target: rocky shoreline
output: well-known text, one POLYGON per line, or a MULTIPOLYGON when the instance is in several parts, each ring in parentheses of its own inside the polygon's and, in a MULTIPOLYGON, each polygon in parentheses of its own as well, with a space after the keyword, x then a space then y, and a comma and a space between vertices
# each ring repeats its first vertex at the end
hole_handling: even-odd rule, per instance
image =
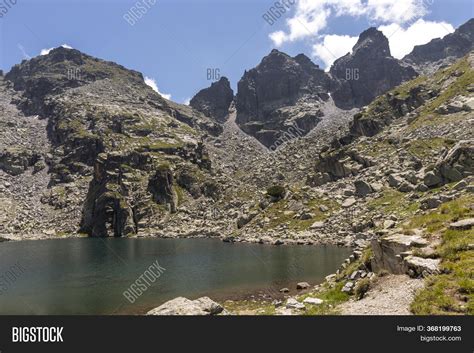
MULTIPOLYGON (((433 252, 433 243, 418 235, 409 235, 399 234, 383 237, 364 247, 356 248, 335 273, 326 276, 324 282, 314 285, 304 282, 296 283, 296 293, 290 294, 290 288, 283 288, 278 291, 259 291, 236 298, 222 299, 222 305, 206 297, 192 301, 182 297, 175 298, 149 311, 145 315, 319 315, 335 314, 350 315, 413 315, 411 306, 417 295, 425 289, 425 279, 440 274, 441 260, 421 257, 423 252, 433 252), (331 296, 342 296, 343 299, 334 300, 331 296)), ((474 217, 449 224, 448 229, 468 231, 474 227, 474 217)))
MULTIPOLYGON (((243 243, 277 246, 292 246, 296 245, 303 246, 319 246, 332 245, 351 248, 351 246, 347 246, 343 244, 323 241, 319 239, 312 240, 300 241, 289 239, 282 240, 280 239, 275 240, 270 236, 250 238, 248 237, 240 238, 205 235, 191 235, 171 236, 161 235, 139 234, 137 235, 130 236, 126 239, 183 239, 213 239, 222 241, 226 243, 236 244, 243 243)), ((74 239, 77 238, 88 238, 87 235, 78 233, 62 234, 59 236, 55 234, 43 234, 29 234, 25 235, 11 234, 0 234, 0 242, 14 241, 17 242, 23 241, 42 240, 74 239)))

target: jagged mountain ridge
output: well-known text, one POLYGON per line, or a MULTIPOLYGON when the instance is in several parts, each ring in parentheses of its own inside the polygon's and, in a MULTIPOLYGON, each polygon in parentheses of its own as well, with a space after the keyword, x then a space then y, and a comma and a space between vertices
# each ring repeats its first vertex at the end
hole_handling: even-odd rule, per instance
MULTIPOLYGON (((2 144, 0 157, 1 179, 6 197, 2 200, 10 212, 26 215, 7 220, 2 226, 5 234, 21 234, 35 231, 52 233, 81 231, 94 236, 160 235, 164 236, 233 234, 236 219, 243 238, 250 237, 253 227, 245 228, 259 212, 255 204, 267 187, 276 184, 298 185, 306 179, 310 188, 323 182, 331 184, 359 169, 371 167, 370 161, 359 153, 337 154, 320 171, 310 172, 315 159, 325 161, 324 153, 333 139, 337 148, 351 144, 360 137, 376 136, 392 123, 440 96, 450 86, 433 86, 430 90, 418 83, 402 94, 381 95, 374 103, 374 107, 357 113, 351 125, 346 125, 352 113, 339 109, 321 87, 330 77, 303 56, 291 57, 276 51, 271 54, 305 77, 305 84, 296 88, 293 101, 276 99, 274 107, 269 100, 269 109, 283 104, 283 111, 298 111, 303 103, 319 111, 321 122, 304 137, 283 144, 275 153, 271 153, 236 131, 233 121, 224 127, 195 109, 165 100, 144 83, 141 74, 88 56, 76 50, 57 48, 48 55, 23 62, 2 78, 2 110, 9 112, 2 117, 2 124, 10 128, 4 130, 2 140, 31 119, 31 114, 40 116, 43 146, 36 154, 30 152, 27 144, 15 147, 16 142, 2 144), (71 223, 66 226, 52 220, 63 210, 71 213, 71 223), (12 184, 25 179, 32 180, 33 196, 25 197, 26 183, 11 188, 12 184), (72 79, 67 77, 68 68, 80 68, 81 75, 72 79), (31 215, 52 214, 43 222, 38 216, 33 223, 31 215), (318 93, 314 101, 308 98, 314 93, 309 87, 315 86, 318 93), (322 79, 315 82, 312 71, 322 79), (332 164, 342 168, 333 173, 332 164)), ((285 218, 281 228, 273 229, 266 234, 288 237, 291 228, 284 228, 285 218)), ((328 241, 341 241, 337 231, 328 227, 328 241)), ((277 116, 276 124, 285 125, 289 115, 277 116)), ((266 232, 266 220, 257 216, 257 220, 266 232)), ((313 219, 310 211, 297 217, 313 219)), ((277 72, 279 68, 270 62, 269 67, 277 72)), ((267 197, 263 197, 262 205, 269 205, 267 197)), ((24 138, 28 141, 33 134, 27 133, 24 138)), ((233 115, 238 125, 238 111, 233 115)), ((305 195, 315 196, 313 190, 305 195)), ((300 211, 300 206, 290 206, 300 211)))
POLYGON ((415 70, 391 56, 387 38, 373 27, 362 33, 352 52, 334 62, 328 74, 324 72, 307 57, 301 54, 293 58, 274 49, 256 68, 245 73, 239 83, 236 97, 237 123, 244 131, 253 136, 267 147, 273 147, 291 126, 297 126, 301 132, 296 137, 304 136, 321 121, 323 106, 329 101, 333 101, 338 108, 348 110, 366 105, 376 97, 403 82, 417 76, 415 70))
POLYGON ((467 53, 474 43, 472 26, 473 20, 471 20, 446 37, 415 48, 412 53, 400 61, 391 56, 388 40, 378 29, 371 28, 361 33, 358 41, 351 52, 335 61, 328 74, 321 70, 303 53, 293 58, 275 49, 255 68, 245 72, 239 83, 235 103, 237 111, 237 123, 242 130, 254 137, 268 148, 275 149, 281 144, 279 140, 304 136, 321 121, 323 106, 329 101, 334 101, 337 107, 346 110, 362 107, 370 103, 373 99, 405 81, 409 80, 430 69, 434 62, 443 57, 458 58, 467 53), (424 52, 433 51, 437 53, 434 57, 415 60, 410 58, 419 57, 424 52), (299 134, 289 134, 288 130, 298 125, 299 134))
POLYGON ((416 46, 411 53, 405 56, 402 60, 408 64, 413 66, 421 73, 425 73, 444 65, 451 63, 455 60, 465 55, 474 48, 474 19, 471 19, 456 29, 454 33, 449 34, 442 38, 435 39, 424 45, 416 46))

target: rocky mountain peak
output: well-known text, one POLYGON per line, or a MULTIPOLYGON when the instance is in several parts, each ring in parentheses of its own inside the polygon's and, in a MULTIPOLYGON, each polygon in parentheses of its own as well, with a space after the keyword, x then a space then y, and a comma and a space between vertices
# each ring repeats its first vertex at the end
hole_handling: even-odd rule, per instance
POLYGON ((190 106, 203 113, 207 116, 221 123, 225 122, 228 115, 229 108, 234 98, 234 93, 231 88, 229 80, 225 77, 222 77, 219 81, 212 83, 210 87, 200 91, 190 100, 190 106))
POLYGON ((258 66, 246 72, 238 84, 238 92, 236 98, 237 117, 236 121, 243 131, 257 138, 260 142, 268 147, 272 146, 290 126, 297 124, 302 134, 309 132, 319 121, 322 114, 319 108, 322 102, 329 98, 328 93, 330 86, 330 79, 328 75, 303 54, 298 55, 294 58, 277 50, 272 50, 270 54, 264 58, 258 66))
POLYGON ((285 53, 275 49, 273 49, 269 54, 263 58, 261 62, 256 69, 263 71, 267 70, 276 69, 274 70, 288 69, 295 66, 295 62, 293 58, 285 53))
POLYGON ((79 65, 83 64, 83 59, 86 55, 78 50, 65 47, 61 46, 51 50, 48 54, 40 56, 36 58, 40 58, 44 57, 54 62, 69 61, 77 63, 79 65))
MULTIPOLYGON (((0 162, 0 168, 10 173, 25 173, 28 167, 40 162, 45 173, 44 181, 51 191, 41 199, 32 201, 36 204, 44 203, 56 207, 56 196, 62 195, 67 184, 78 196, 67 205, 76 210, 74 223, 83 232, 93 236, 121 236, 133 234, 153 222, 158 222, 168 212, 176 212, 178 169, 195 170, 205 180, 210 164, 208 156, 201 140, 205 135, 219 133, 222 129, 208 118, 187 106, 180 105, 164 99, 145 83, 141 74, 112 62, 101 60, 72 49, 58 48, 45 55, 39 56, 15 66, 7 75, 5 89, 10 89, 2 101, 13 102, 20 111, 12 115, 12 126, 16 129, 22 114, 39 116, 43 133, 40 141, 35 143, 46 148, 35 147, 35 154, 30 153, 30 146, 16 146, 5 158, 7 163, 0 162)), ((194 180, 198 177, 187 175, 182 183, 183 187, 193 188, 194 195, 201 195, 201 185, 194 180)), ((215 188, 210 183, 206 193, 211 194, 215 188)))
POLYGON ((298 64, 307 69, 320 69, 319 65, 317 65, 308 57, 304 54, 301 53, 294 57, 294 59, 298 64))
POLYGON ((52 50, 46 55, 37 56, 29 60, 25 60, 15 66, 5 75, 6 79, 12 82, 15 90, 23 91, 24 101, 20 106, 27 113, 42 113, 43 100, 48 95, 56 95, 68 89, 80 87, 98 81, 106 79, 121 83, 124 87, 132 85, 138 89, 147 89, 142 74, 136 71, 128 69, 115 63, 102 60, 83 53, 78 50, 61 47, 52 50))
POLYGON ((416 76, 417 74, 413 68, 406 66, 400 61, 391 56, 388 40, 381 32, 374 28, 371 28, 361 33, 358 41, 354 47, 352 53, 349 53, 335 61, 330 70, 331 75, 334 80, 333 91, 333 97, 338 107, 346 109, 365 106, 378 96, 384 93, 403 82, 416 76))
POLYGON ((474 36, 474 18, 472 18, 460 26, 456 31, 459 35, 467 36, 468 37, 472 40, 474 36))
POLYGON ((14 66, 7 75, 7 79, 11 80, 15 85, 15 89, 19 90, 24 89, 25 78, 49 78, 54 80, 56 85, 66 81, 77 81, 78 85, 106 78, 126 78, 133 81, 139 81, 143 82, 143 75, 139 72, 128 69, 118 64, 93 57, 83 53, 78 50, 60 47, 51 50, 48 54, 37 56, 29 60, 25 60, 20 64, 14 66))
POLYGON ((387 56, 391 56, 390 51, 389 44, 388 40, 382 32, 373 27, 371 27, 360 34, 358 41, 353 48, 353 55, 366 55, 387 56))

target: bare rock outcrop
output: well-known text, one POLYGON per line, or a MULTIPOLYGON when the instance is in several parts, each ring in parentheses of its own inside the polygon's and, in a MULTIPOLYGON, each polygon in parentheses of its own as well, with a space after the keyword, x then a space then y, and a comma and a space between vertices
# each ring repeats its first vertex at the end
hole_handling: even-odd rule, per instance
POLYGON ((164 316, 176 315, 199 316, 204 316, 221 314, 225 313, 223 307, 219 304, 213 301, 209 297, 204 297, 194 300, 190 300, 186 298, 182 297, 178 297, 165 303, 158 307, 148 312, 147 315, 164 316))
POLYGON ((337 106, 344 108, 362 107, 370 103, 378 96, 405 81, 413 78, 417 76, 416 72, 410 66, 405 66, 398 60, 391 56, 388 40, 382 33, 375 28, 371 28, 361 33, 358 41, 351 52, 335 61, 330 70, 332 77, 338 81, 333 84, 333 91, 332 95, 337 106))
POLYGON ((293 57, 274 49, 256 68, 246 72, 238 84, 238 92, 236 98, 237 117, 236 122, 243 131, 255 137, 263 144, 268 147, 275 143, 277 139, 291 127, 296 126, 298 130, 294 137, 300 137, 306 134, 317 125, 322 115, 320 105, 329 99, 328 93, 331 83, 329 76, 303 54, 293 57))
POLYGON ((412 66, 422 73, 428 73, 441 66, 448 64, 454 60, 462 57, 474 48, 474 19, 471 19, 455 30, 455 32, 448 34, 442 38, 437 38, 432 40, 428 43, 423 45, 415 46, 412 52, 404 57, 403 61, 412 66))
POLYGON ((229 108, 234 98, 234 94, 229 81, 226 77, 222 77, 219 81, 212 83, 210 87, 200 91, 190 100, 190 106, 220 123, 224 123, 228 115, 229 108))

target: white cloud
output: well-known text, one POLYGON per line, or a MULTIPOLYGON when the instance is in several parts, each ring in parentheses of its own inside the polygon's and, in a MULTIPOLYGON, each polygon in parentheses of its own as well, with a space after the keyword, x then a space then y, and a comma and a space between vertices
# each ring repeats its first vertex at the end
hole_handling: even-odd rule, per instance
POLYGON ((331 16, 344 16, 359 17, 364 16, 370 21, 379 24, 385 24, 390 23, 403 24, 425 15, 428 12, 426 6, 429 1, 413 0, 304 0, 299 0, 296 9, 294 16, 288 19, 286 22, 288 28, 287 32, 283 31, 272 32, 269 36, 275 46, 279 47, 286 42, 290 42, 302 39, 306 37, 318 35, 326 27, 331 16))
MULTIPOLYGON (((41 57, 43 55, 48 55, 51 50, 55 49, 55 47, 51 47, 53 48, 46 49, 42 49, 40 53, 41 57)), ((62 44, 64 45, 61 45, 61 47, 69 49, 73 49, 72 47, 66 44, 62 44)))
POLYGON ((324 63, 326 67, 326 70, 328 70, 335 60, 341 57, 350 52, 357 41, 359 37, 353 37, 346 35, 326 35, 321 43, 315 44, 313 47, 313 55, 320 58, 324 63))
POLYGON ((286 42, 290 41, 290 42, 304 38, 312 34, 316 34, 317 33, 327 26, 327 20, 331 14, 331 10, 323 6, 325 1, 299 0, 295 16, 287 20, 287 24, 289 28, 289 33, 285 33, 284 31, 280 31, 274 32, 269 35, 275 46, 279 47, 286 42))
POLYGON ((383 32, 385 36, 389 38, 389 43, 392 56, 399 59, 410 53, 416 45, 423 45, 435 38, 441 38, 450 33, 454 32, 455 28, 451 24, 444 22, 433 22, 420 19, 406 29, 395 23, 379 27, 379 30, 383 32))
POLYGON ((402 24, 423 16, 427 14, 427 9, 426 5, 429 5, 429 1, 411 0, 368 0, 367 7, 367 14, 370 19, 384 23, 394 22, 395 23, 402 24))
POLYGON ((286 40, 287 42, 287 36, 285 32, 283 31, 276 31, 278 32, 274 32, 269 35, 270 38, 273 42, 276 47, 280 47, 286 40))
POLYGON ((153 90, 159 94, 164 98, 170 100, 171 98, 171 94, 165 94, 160 92, 159 90, 156 82, 155 79, 145 76, 145 78, 144 80, 146 85, 147 85, 153 89, 153 90))
POLYGON ((183 102, 184 105, 189 105, 191 100, 191 98, 186 98, 183 102))
MULTIPOLYGON (((398 24, 394 23, 387 25, 380 26, 378 29, 389 39, 389 43, 392 56, 399 59, 410 53, 416 45, 423 45, 435 38, 441 38, 455 30, 451 24, 444 22, 437 22, 427 21, 420 19, 407 28, 404 28, 398 24)), ((346 35, 326 35, 322 41, 313 46, 313 55, 321 59, 326 66, 328 70, 335 60, 351 51, 352 47, 356 44, 358 37, 353 37, 346 35)))

